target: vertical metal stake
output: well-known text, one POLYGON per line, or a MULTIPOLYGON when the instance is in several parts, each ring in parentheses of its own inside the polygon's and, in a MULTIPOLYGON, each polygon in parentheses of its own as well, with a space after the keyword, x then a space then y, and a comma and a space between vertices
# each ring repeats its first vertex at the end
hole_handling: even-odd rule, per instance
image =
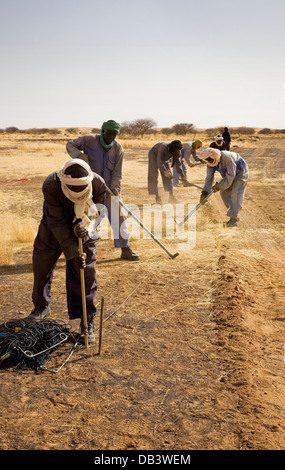
MULTIPOLYGON (((81 290, 82 298, 83 319, 84 334, 85 346, 86 350, 88 347, 88 333, 87 318, 86 299, 85 288, 84 269, 80 269, 81 290)), ((83 256, 83 245, 82 238, 78 238, 79 244, 79 254, 83 256)))
POLYGON ((102 295, 101 300, 100 318, 99 341, 99 345, 98 352, 99 356, 101 354, 102 336, 103 322, 104 304, 104 298, 102 295))

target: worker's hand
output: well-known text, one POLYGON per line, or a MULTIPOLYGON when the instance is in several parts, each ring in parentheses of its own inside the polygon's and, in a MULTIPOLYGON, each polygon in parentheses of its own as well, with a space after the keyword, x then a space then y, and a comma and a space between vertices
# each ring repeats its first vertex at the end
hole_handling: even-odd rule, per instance
POLYGON ((88 235, 88 231, 86 227, 80 225, 80 223, 79 223, 74 226, 74 232, 77 238, 83 238, 88 235))
POLYGON ((206 202, 208 201, 204 201, 205 197, 209 194, 208 193, 207 191, 202 191, 201 195, 200 196, 200 203, 204 204, 206 202))
POLYGON ((120 191, 116 189, 113 189, 111 190, 112 192, 111 196, 115 196, 119 198, 120 198, 120 191))
POLYGON ((169 170, 164 170, 164 176, 169 179, 173 178, 172 177, 172 174, 170 170, 168 169, 169 170))
POLYGON ((220 190, 219 184, 218 186, 218 183, 215 183, 215 185, 211 188, 215 191, 213 192, 216 192, 220 190))
POLYGON ((77 257, 73 258, 74 265, 79 269, 85 269, 86 267, 86 257, 87 257, 85 253, 81 254, 83 255, 78 255, 77 257))

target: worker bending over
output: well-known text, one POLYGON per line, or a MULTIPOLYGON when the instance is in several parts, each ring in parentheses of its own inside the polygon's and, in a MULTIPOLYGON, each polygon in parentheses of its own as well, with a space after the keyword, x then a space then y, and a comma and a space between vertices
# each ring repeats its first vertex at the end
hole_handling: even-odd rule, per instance
POLYGON ((214 191, 220 191, 221 198, 228 209, 227 215, 231 218, 225 223, 229 227, 233 227, 238 225, 238 214, 242 206, 249 177, 249 173, 248 166, 245 160, 237 153, 226 151, 222 151, 212 148, 203 149, 200 156, 207 162, 207 173, 204 186, 201 195, 200 201, 203 202, 204 199, 211 190, 213 186, 214 191), (220 173, 222 177, 221 180, 213 185, 214 177, 216 171, 220 173))
POLYGON ((51 289, 54 270, 59 257, 63 253, 66 260, 66 286, 68 313, 70 319, 81 318, 81 333, 84 334, 82 301, 80 277, 80 269, 84 269, 85 280, 88 338, 89 342, 95 342, 94 327, 94 319, 96 312, 94 302, 97 289, 97 284, 95 268, 96 256, 96 243, 99 239, 95 225, 100 212, 100 208, 104 208, 106 187, 104 180, 98 175, 92 172, 87 163, 80 159, 72 159, 60 170, 50 174, 43 183, 43 193, 44 199, 43 214, 34 243, 33 254, 33 264, 34 282, 32 296, 34 308, 27 318, 32 321, 38 321, 50 315, 51 289), (83 247, 84 255, 80 255, 79 250, 78 237, 83 238, 83 247))
POLYGON ((223 137, 219 135, 218 135, 214 137, 214 140, 210 145, 211 148, 215 148, 221 151, 224 150, 226 150, 226 146, 223 137))
MULTIPOLYGON (((195 140, 197 141, 183 143, 182 149, 181 152, 182 166, 184 173, 187 179, 187 168, 185 162, 186 162, 189 167, 193 167, 199 163, 205 162, 197 156, 196 150, 202 147, 202 142, 199 140, 195 140), (192 157, 197 163, 192 163, 191 158, 192 157)), ((173 168, 173 182, 174 186, 178 186, 179 182, 179 180, 181 177, 179 173, 177 171, 175 165, 173 168)))
POLYGON ((162 202, 158 192, 158 171, 160 171, 162 179, 164 191, 169 193, 169 203, 175 203, 176 200, 173 194, 173 177, 171 169, 172 167, 176 168, 177 173, 181 175, 182 181, 186 183, 187 179, 184 170, 183 170, 181 157, 182 143, 178 140, 170 142, 160 142, 154 145, 150 150, 148 154, 148 191, 150 195, 156 195, 156 203, 161 204, 162 202))

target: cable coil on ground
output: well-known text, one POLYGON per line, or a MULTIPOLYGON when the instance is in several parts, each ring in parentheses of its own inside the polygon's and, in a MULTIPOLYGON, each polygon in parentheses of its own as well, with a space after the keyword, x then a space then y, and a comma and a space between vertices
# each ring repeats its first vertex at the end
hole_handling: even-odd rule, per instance
POLYGON ((0 325, 0 369, 5 369, 13 366, 35 370, 42 368, 44 364, 51 354, 67 341, 76 342, 74 335, 67 325, 52 321, 46 320, 35 322, 20 320, 11 320, 0 325))

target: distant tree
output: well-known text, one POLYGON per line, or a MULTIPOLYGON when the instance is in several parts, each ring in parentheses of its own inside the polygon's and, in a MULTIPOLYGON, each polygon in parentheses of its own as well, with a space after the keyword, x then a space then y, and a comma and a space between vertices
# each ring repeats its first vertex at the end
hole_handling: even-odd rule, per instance
POLYGON ((259 130, 258 134, 272 134, 272 130, 269 128, 264 128, 260 130, 259 130))
POLYGON ((66 128, 65 131, 66 132, 70 134, 77 134, 79 132, 78 128, 74 128, 70 127, 72 128, 66 128))
POLYGON ((49 128, 30 128, 32 129, 27 129, 26 132, 28 134, 46 134, 50 132, 49 128))
POLYGON ((121 123, 120 128, 120 134, 123 135, 131 135, 132 132, 131 123, 130 121, 125 121, 121 123))
POLYGON ((16 127, 12 126, 11 126, 9 128, 8 126, 5 130, 6 133, 16 133, 21 131, 16 127))
POLYGON ((144 133, 148 135, 153 135, 158 133, 158 130, 155 128, 150 128, 152 129, 149 129, 144 133))
POLYGON ((251 135, 255 134, 255 128, 242 126, 243 127, 238 127, 234 130, 239 134, 246 135, 251 135))
POLYGON ((136 136, 137 135, 141 135, 141 137, 148 131, 152 129, 157 126, 157 124, 154 120, 149 118, 144 118, 146 119, 137 119, 133 124, 133 128, 136 136))
POLYGON ((171 129, 174 134, 179 135, 185 135, 188 133, 193 132, 193 131, 195 128, 196 127, 192 124, 186 123, 181 123, 173 125, 171 129))
POLYGON ((205 130, 209 137, 214 138, 214 136, 219 135, 217 134, 222 134, 222 133, 224 129, 225 128, 220 127, 216 127, 214 128, 208 128, 205 130))
POLYGON ((161 129, 161 133, 165 135, 169 135, 173 133, 173 132, 172 128, 166 127, 168 128, 163 128, 161 129))
POLYGON ((146 119, 137 119, 133 121, 124 121, 121 125, 120 131, 122 134, 136 136, 140 135, 141 137, 152 129, 157 125, 155 121, 153 119, 149 118, 144 118, 146 119))

